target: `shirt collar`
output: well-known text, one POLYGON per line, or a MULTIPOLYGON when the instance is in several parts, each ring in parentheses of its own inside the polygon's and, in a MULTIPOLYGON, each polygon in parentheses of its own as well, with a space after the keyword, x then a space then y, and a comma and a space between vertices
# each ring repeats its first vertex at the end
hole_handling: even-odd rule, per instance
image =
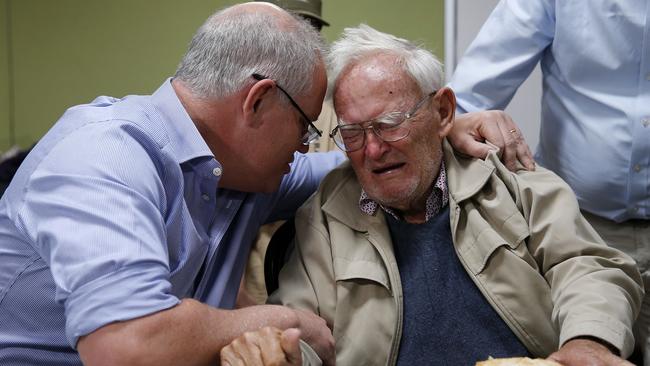
POLYGON ((170 144, 177 157, 179 163, 183 163, 199 157, 208 157, 215 158, 176 94, 171 84, 172 78, 168 78, 151 96, 151 101, 153 105, 164 120, 169 139, 170 144))
MULTIPOLYGON (((425 220, 426 221, 435 216, 448 204, 448 191, 445 165, 443 160, 441 164, 440 170, 431 193, 427 199, 426 203, 425 220)), ((400 215, 393 209, 386 207, 371 199, 363 189, 362 189, 359 201, 359 207, 361 211, 368 215, 372 216, 376 214, 377 210, 381 207, 382 210, 392 216, 397 220, 401 220, 400 215)))

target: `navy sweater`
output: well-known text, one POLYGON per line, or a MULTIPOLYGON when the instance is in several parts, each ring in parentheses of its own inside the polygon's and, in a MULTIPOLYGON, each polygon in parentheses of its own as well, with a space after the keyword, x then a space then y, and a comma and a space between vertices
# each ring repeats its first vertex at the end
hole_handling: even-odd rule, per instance
POLYGON ((464 269, 454 250, 449 221, 449 207, 423 224, 410 224, 386 215, 393 243, 402 283, 404 299, 403 316, 403 332, 399 350, 398 365, 474 365, 476 361, 485 360, 488 356, 499 357, 528 356, 527 350, 487 301, 464 269))

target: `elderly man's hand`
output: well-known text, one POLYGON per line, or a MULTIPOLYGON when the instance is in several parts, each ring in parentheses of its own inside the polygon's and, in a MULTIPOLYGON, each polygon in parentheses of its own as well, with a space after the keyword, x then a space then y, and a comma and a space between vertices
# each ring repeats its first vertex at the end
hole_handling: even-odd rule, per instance
POLYGON ((633 366, 633 364, 615 355, 604 345, 593 340, 577 338, 567 342, 556 352, 551 355, 547 358, 566 366, 633 366))
POLYGON ((453 147, 464 154, 483 159, 492 148, 483 142, 488 141, 502 150, 502 160, 509 170, 515 171, 517 160, 522 163, 527 170, 535 170, 535 164, 531 151, 525 141, 521 132, 509 115, 502 111, 494 110, 490 111, 474 112, 457 115, 452 129, 447 137, 453 147))
POLYGON ((247 332, 234 340, 220 351, 221 366, 247 365, 252 366, 298 366, 302 365, 302 358, 299 344, 300 334, 299 330, 292 328, 282 331, 273 327, 264 327, 257 331, 247 332))

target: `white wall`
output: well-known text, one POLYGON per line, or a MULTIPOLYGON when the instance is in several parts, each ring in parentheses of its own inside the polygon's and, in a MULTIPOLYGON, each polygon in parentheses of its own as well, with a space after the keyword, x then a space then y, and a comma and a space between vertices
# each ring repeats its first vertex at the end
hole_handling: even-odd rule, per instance
MULTIPOLYGON (((454 68, 492 10, 499 0, 446 0, 445 5, 445 62, 447 77, 451 76, 454 68)), ((528 79, 521 86, 506 110, 518 125, 531 148, 534 152, 538 142, 540 117, 541 83, 541 73, 538 65, 528 79)))

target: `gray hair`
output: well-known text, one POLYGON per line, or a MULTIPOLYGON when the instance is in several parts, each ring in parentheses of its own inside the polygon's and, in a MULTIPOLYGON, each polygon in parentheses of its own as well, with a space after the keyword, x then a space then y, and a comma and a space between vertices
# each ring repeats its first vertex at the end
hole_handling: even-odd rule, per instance
POLYGON ((195 96, 206 99, 224 97, 233 94, 254 80, 250 75, 257 73, 277 81, 291 94, 301 95, 309 91, 313 81, 313 72, 319 62, 324 61, 326 48, 320 34, 306 21, 287 14, 289 23, 267 12, 254 12, 232 11, 228 7, 214 14, 201 26, 193 37, 188 50, 178 67, 175 77, 185 83, 195 96))
POLYGON ((345 28, 342 37, 332 44, 328 58, 328 84, 327 97, 331 99, 337 81, 344 69, 367 56, 375 54, 393 54, 406 73, 412 77, 419 86, 424 95, 442 87, 443 69, 441 62, 429 51, 407 40, 385 33, 376 30, 368 25, 362 24, 355 28, 345 28))

